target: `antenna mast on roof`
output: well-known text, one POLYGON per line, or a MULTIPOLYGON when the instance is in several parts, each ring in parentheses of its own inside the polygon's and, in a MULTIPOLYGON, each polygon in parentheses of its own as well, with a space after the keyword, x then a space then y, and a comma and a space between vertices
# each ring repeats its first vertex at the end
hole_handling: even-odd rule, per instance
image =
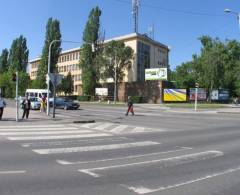
POLYGON ((152 25, 148 27, 148 36, 152 39, 154 40, 154 32, 155 34, 154 24, 152 24, 152 25))
POLYGON ((132 12, 134 20, 134 32, 137 33, 138 33, 138 14, 140 3, 139 1, 141 0, 132 0, 132 12))

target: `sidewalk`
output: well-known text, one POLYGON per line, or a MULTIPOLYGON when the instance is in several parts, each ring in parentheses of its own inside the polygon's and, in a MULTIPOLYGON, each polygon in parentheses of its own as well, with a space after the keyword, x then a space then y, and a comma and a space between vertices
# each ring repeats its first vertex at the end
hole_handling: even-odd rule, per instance
MULTIPOLYGON (((48 120, 49 122, 49 118, 45 113, 41 113, 38 111, 34 111, 30 110, 29 119, 27 119, 21 120, 23 111, 20 108, 19 110, 19 121, 17 122, 22 123, 37 122, 44 123, 44 121, 48 120)), ((13 107, 6 107, 4 110, 3 116, 1 121, 0 122, 0 126, 1 124, 1 123, 5 123, 5 124, 9 122, 11 123, 15 121, 16 121, 16 109, 13 107)))

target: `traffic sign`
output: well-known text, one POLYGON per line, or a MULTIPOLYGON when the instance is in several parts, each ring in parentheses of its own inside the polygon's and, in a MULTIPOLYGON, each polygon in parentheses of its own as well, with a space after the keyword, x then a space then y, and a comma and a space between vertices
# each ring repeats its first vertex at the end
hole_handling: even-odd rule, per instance
POLYGON ((63 75, 55 73, 49 73, 49 78, 52 83, 55 87, 59 85, 60 84, 61 84, 63 77, 63 75))

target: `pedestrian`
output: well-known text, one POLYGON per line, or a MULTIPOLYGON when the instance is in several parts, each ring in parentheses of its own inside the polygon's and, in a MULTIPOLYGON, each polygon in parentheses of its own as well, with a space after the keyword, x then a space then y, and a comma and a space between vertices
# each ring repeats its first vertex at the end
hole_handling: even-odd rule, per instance
POLYGON ((44 95, 40 98, 40 112, 46 112, 46 99, 44 95))
POLYGON ((3 98, 1 93, 0 96, 0 120, 2 120, 3 110, 4 112, 4 107, 6 107, 6 103, 3 98))
POLYGON ((23 112, 22 119, 24 119, 25 115, 27 120, 29 116, 29 114, 31 104, 29 99, 28 96, 26 96, 22 103, 23 112))
POLYGON ((131 101, 131 96, 128 96, 128 102, 127 103, 128 107, 127 111, 125 115, 127 116, 129 112, 133 113, 131 114, 134 115, 133 104, 132 99, 131 101))

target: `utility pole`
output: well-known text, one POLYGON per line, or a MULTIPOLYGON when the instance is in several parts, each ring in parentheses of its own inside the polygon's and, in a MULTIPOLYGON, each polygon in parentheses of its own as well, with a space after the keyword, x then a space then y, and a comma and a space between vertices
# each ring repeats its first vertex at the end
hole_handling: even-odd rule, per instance
POLYGON ((138 33, 138 16, 140 3, 139 1, 141 0, 132 0, 132 12, 134 20, 134 32, 137 33, 138 33))
POLYGON ((114 60, 115 58, 114 62, 115 70, 115 78, 114 81, 115 79, 114 88, 114 104, 116 104, 117 96, 117 65, 116 54, 115 52, 114 60))

